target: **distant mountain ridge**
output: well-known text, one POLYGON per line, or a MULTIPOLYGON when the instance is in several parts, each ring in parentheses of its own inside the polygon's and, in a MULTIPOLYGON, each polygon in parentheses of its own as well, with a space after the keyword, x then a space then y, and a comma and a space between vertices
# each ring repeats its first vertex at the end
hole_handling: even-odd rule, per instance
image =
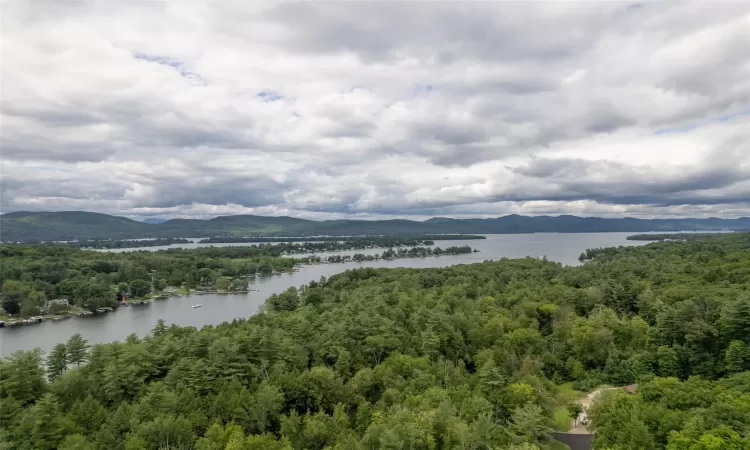
POLYGON ((471 234, 503 234, 545 232, 574 233, 581 232, 654 232, 737 230, 750 229, 750 218, 726 219, 717 218, 695 219, 654 219, 581 217, 569 215, 553 216, 529 216, 513 215, 484 219, 461 219, 438 217, 422 221, 403 220, 338 220, 316 221, 283 216, 274 217, 247 215, 221 216, 210 219, 173 219, 160 223, 141 222, 122 217, 82 211, 58 212, 14 212, 0 215, 0 240, 8 242, 21 241, 93 239, 126 239, 156 237, 266 236, 357 235, 438 234, 454 233, 471 234))

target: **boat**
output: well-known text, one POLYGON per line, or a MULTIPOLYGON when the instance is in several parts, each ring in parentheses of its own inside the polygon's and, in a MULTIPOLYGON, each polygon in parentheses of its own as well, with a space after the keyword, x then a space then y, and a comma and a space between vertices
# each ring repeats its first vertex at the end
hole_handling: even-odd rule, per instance
POLYGON ((38 323, 43 321, 43 317, 39 316, 31 316, 27 321, 27 323, 38 323))
POLYGON ((201 304, 195 304, 190 306, 192 307, 190 308, 199 308, 203 305, 201 304))

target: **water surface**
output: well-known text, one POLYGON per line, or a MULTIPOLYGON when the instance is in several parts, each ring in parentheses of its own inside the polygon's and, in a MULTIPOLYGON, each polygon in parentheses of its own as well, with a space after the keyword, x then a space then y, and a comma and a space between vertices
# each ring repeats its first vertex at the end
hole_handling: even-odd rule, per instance
MULTIPOLYGON (((79 333, 92 343, 122 340, 132 333, 144 336, 152 330, 159 318, 170 324, 199 327, 210 324, 214 325, 234 319, 253 315, 271 294, 282 292, 291 286, 299 286, 355 267, 407 267, 418 268, 441 267, 458 264, 466 264, 503 258, 542 257, 568 265, 577 265, 579 254, 587 248, 625 245, 630 246, 648 244, 643 241, 627 241, 626 237, 634 233, 588 233, 572 234, 538 233, 532 234, 488 235, 486 240, 474 240, 436 241, 436 246, 443 247, 468 245, 479 250, 479 253, 461 255, 314 265, 302 267, 299 272, 251 279, 250 289, 258 289, 247 294, 213 295, 191 295, 153 301, 148 305, 135 305, 125 308, 118 308, 114 312, 84 317, 74 317, 59 321, 48 320, 42 323, 0 329, 0 356, 7 356, 16 351, 38 347, 45 351, 49 350, 57 343, 66 341, 73 333, 79 333), (203 304, 201 308, 189 307, 198 303, 203 304)), ((382 253, 383 249, 372 249, 361 251, 345 251, 338 254, 371 253, 382 253)), ((190 248, 206 245, 199 244, 177 244, 171 247, 183 246, 190 248)), ((159 246, 128 250, 158 250, 159 246)), ((250 244, 213 244, 217 246, 250 244)), ((318 253, 325 257, 329 253, 318 253)))

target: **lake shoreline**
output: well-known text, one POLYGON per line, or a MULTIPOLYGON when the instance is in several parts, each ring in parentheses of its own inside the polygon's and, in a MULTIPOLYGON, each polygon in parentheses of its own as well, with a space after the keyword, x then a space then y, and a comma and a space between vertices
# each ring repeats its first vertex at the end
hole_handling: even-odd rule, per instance
MULTIPOLYGON (((152 301, 148 304, 117 309, 117 314, 106 313, 72 317, 65 320, 47 320, 32 327, 16 327, 0 330, 0 356, 7 356, 18 350, 27 350, 37 347, 48 352, 56 342, 66 341, 73 333, 79 333, 92 343, 122 340, 132 333, 142 337, 149 334, 160 318, 169 324, 191 327, 215 326, 240 318, 250 317, 258 312, 270 296, 281 293, 291 287, 297 287, 356 268, 435 268, 474 263, 505 258, 545 258, 566 265, 576 266, 582 264, 576 259, 585 248, 644 245, 648 243, 625 240, 631 233, 551 234, 530 233, 523 235, 488 235, 486 240, 474 241, 480 252, 456 255, 449 258, 427 257, 397 258, 386 260, 295 265, 293 270, 268 276, 250 277, 247 294, 228 295, 212 293, 171 296, 164 301, 152 301), (202 308, 190 309, 192 303, 202 303, 202 308)), ((443 241, 442 246, 465 245, 467 241, 443 241)))

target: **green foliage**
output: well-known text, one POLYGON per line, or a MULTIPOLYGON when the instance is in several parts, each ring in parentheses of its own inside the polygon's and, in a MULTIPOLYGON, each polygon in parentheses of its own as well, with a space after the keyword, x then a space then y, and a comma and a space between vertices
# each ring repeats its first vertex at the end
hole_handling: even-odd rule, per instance
POLYGON ((640 449, 696 450, 721 449, 746 449, 750 443, 746 431, 750 423, 750 395, 747 382, 750 371, 721 381, 707 381, 694 377, 684 382, 673 378, 657 378, 640 386, 638 392, 632 396, 619 392, 610 392, 594 405, 590 415, 597 432, 595 448, 640 449))
POLYGON ((62 442, 58 449, 59 450, 95 450, 95 446, 86 439, 86 437, 80 434, 74 434, 66 437, 62 442))
POLYGON ((132 297, 146 297, 154 290, 162 290, 168 286, 183 287, 191 289, 210 287, 218 280, 221 286, 233 290, 247 290, 247 277, 258 273, 269 275, 275 272, 290 271, 296 264, 318 262, 320 258, 312 256, 298 258, 282 257, 283 246, 206 248, 187 250, 177 249, 155 252, 139 252, 109 253, 79 250, 57 245, 0 245, 0 256, 3 260, 0 272, 2 306, 9 314, 36 315, 49 298, 66 298, 75 306, 91 310, 116 306, 117 292, 132 297))
POLYGON ((151 285, 148 281, 140 279, 134 279, 130 284, 129 289, 132 297, 144 297, 151 293, 151 289, 152 289, 151 285))
POLYGON ((183 238, 159 238, 157 239, 133 240, 134 239, 120 240, 103 239, 95 240, 82 240, 67 242, 66 245, 77 248, 96 249, 112 249, 166 246, 176 244, 188 244, 193 242, 183 238))
POLYGON ((750 369, 750 349, 745 342, 736 340, 730 342, 725 354, 725 368, 727 372, 732 373, 741 372, 750 369))
POLYGON ((64 373, 67 368, 68 360, 67 347, 64 343, 59 343, 54 346, 47 359, 47 374, 50 381, 54 380, 55 378, 64 373))
POLYGON ((541 407, 533 403, 529 402, 515 409, 511 417, 510 427, 513 432, 520 438, 520 442, 539 443, 549 440, 550 424, 549 418, 545 417, 544 413, 541 407))
POLYGON ((214 286, 216 290, 222 291, 226 291, 230 288, 231 282, 231 280, 227 277, 222 276, 222 277, 217 278, 214 282, 214 286))
POLYGON ((70 337, 66 345, 67 363, 69 364, 79 366, 87 360, 87 355, 88 343, 80 334, 76 333, 70 337))
MULTIPOLYGON (((750 238, 738 234, 691 242, 654 243, 643 247, 600 250, 583 266, 571 267, 532 258, 423 270, 366 268, 353 270, 269 297, 261 315, 200 329, 157 324, 150 336, 89 347, 79 334, 48 354, 46 374, 38 351, 20 352, 0 362, 0 440, 13 449, 59 448, 130 449, 188 448, 203 449, 472 449, 549 448, 551 428, 561 428, 579 409, 569 404, 580 399, 580 392, 604 384, 639 383, 635 395, 619 390, 605 391, 588 410, 598 449, 747 449, 750 424, 750 383, 744 310, 750 278, 750 238)), ((248 259, 245 250, 168 252, 158 255, 111 256, 111 261, 55 247, 1 247, 12 264, 2 266, 2 276, 27 286, 47 278, 53 291, 77 290, 77 281, 107 278, 107 287, 139 280, 183 278, 185 268, 196 283, 212 283, 272 264, 274 259, 248 259)), ((10 292, 24 289, 10 284, 10 292)))
MULTIPOLYGON (((572 420, 571 413, 567 408, 559 407, 555 409, 553 417, 553 428, 558 431, 567 432, 571 428, 571 424, 572 420)), ((573 416, 574 417, 578 416, 577 415, 573 416)))
POLYGON ((16 352, 11 357, 0 360, 0 398, 10 398, 22 405, 27 405, 33 402, 45 393, 45 375, 42 367, 41 354, 37 349, 32 351, 16 352))

